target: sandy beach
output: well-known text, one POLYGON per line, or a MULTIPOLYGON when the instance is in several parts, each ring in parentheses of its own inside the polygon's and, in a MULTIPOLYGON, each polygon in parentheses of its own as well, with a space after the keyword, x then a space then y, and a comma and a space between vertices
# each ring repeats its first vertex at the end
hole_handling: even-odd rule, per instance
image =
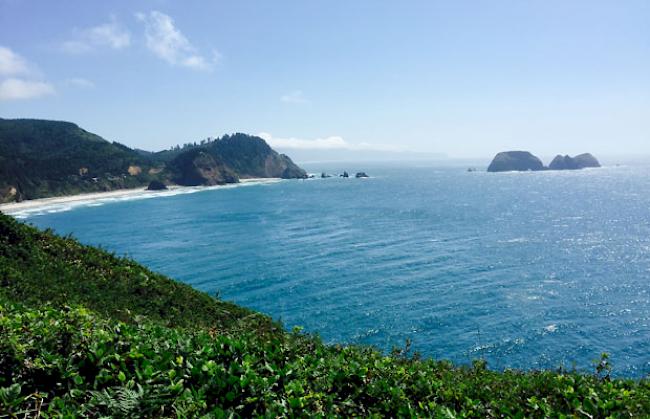
POLYGON ((134 199, 143 199, 198 192, 222 188, 230 188, 245 185, 273 183, 280 181, 280 178, 252 178, 248 179, 241 179, 240 183, 210 186, 184 186, 170 185, 167 190, 159 191, 149 191, 144 187, 103 192, 86 193, 74 195, 43 198, 10 203, 0 204, 0 211, 6 214, 22 217, 43 212, 58 212, 65 211, 77 206, 90 205, 101 205, 105 203, 123 201, 134 199))

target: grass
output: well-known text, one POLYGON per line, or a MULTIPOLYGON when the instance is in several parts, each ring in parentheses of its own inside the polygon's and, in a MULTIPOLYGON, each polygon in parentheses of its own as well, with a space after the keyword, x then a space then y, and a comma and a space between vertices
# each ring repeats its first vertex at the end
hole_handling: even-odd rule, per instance
POLYGON ((645 380, 610 379, 606 358, 593 375, 564 371, 492 371, 480 360, 469 366, 455 366, 448 362, 417 358, 404 351, 386 355, 371 347, 323 344, 318 337, 295 331, 286 331, 267 317, 218 300, 155 273, 131 261, 25 225, 0 214, 0 416, 87 417, 173 417, 288 416, 515 417, 650 417, 650 383, 645 380))

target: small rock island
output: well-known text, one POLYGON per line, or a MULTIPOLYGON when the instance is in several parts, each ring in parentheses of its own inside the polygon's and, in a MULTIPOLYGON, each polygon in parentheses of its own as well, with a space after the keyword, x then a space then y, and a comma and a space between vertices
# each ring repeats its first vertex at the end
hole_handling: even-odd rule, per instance
POLYGON ((567 155, 563 156, 559 155, 555 157, 549 166, 549 170, 578 170, 586 168, 594 168, 601 167, 597 159, 593 155, 586 153, 573 157, 567 155))
POLYGON ((588 153, 578 155, 574 157, 558 155, 553 160, 548 167, 544 166, 541 160, 529 152, 525 151, 510 151, 498 153, 495 157, 487 169, 488 172, 527 171, 560 170, 578 170, 586 168, 596 168, 601 166, 598 160, 592 155, 588 153))
POLYGON ((488 172, 524 171, 540 171, 545 169, 545 168, 541 160, 529 152, 525 151, 510 151, 506 152, 502 152, 497 154, 488 168, 488 172))

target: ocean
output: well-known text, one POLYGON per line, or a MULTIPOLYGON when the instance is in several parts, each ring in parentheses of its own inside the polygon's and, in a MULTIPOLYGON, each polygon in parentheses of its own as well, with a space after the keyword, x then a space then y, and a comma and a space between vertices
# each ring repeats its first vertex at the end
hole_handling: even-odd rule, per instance
POLYGON ((571 172, 506 173, 467 172, 465 167, 432 163, 358 164, 309 164, 304 167, 313 172, 367 171, 371 178, 288 180, 275 183, 211 189, 195 193, 169 194, 153 199, 125 199, 51 208, 20 214, 27 222, 130 257, 159 272, 210 293, 260 311, 282 321, 286 327, 301 326, 331 343, 370 344, 387 351, 411 341, 411 348, 423 355, 464 364, 482 358, 494 369, 574 368, 590 372, 602 352, 609 352, 616 376, 641 377, 650 374, 650 166, 622 166, 571 172))

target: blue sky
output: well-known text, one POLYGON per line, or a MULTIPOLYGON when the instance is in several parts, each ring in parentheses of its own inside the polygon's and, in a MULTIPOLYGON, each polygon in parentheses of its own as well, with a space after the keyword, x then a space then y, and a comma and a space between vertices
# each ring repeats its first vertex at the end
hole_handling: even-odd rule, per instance
POLYGON ((505 149, 526 149, 543 156, 588 151, 601 154, 650 154, 650 1, 640 1, 346 1, 38 1, 0 0, 0 116, 72 120, 90 131, 131 146, 155 150, 175 144, 236 131, 260 134, 278 148, 321 149, 442 152, 454 157, 487 157, 505 149))

